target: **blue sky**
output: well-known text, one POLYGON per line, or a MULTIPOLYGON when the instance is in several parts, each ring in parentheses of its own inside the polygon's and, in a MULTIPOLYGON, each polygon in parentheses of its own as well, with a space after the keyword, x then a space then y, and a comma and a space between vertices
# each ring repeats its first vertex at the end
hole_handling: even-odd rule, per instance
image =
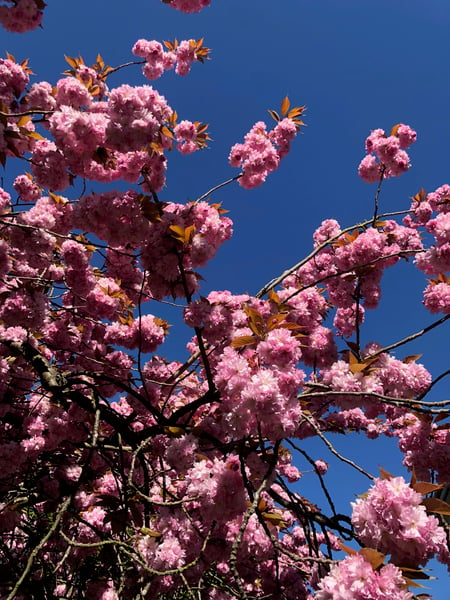
MULTIPOLYGON (((299 260, 310 250, 312 232, 323 219, 334 217, 345 227, 371 216, 375 188, 357 179, 357 166, 364 154, 364 140, 372 128, 389 128, 400 121, 410 125, 418 131, 418 142, 409 150, 414 168, 400 179, 385 181, 381 198, 381 210, 401 210, 409 207, 409 199, 423 186, 428 192, 449 181, 450 93, 450 6, 447 0, 250 0, 212 0, 212 6, 197 15, 183 15, 155 0, 89 0, 65 1, 49 0, 42 29, 21 36, 1 32, 0 49, 12 53, 19 60, 29 57, 36 79, 54 83, 67 67, 63 55, 80 55, 91 65, 99 51, 107 63, 114 66, 132 60, 131 48, 137 39, 205 38, 205 44, 212 49, 211 61, 195 67, 185 79, 169 73, 153 84, 182 117, 209 123, 213 142, 208 150, 191 156, 170 155, 167 187, 161 194, 161 199, 182 202, 199 196, 214 185, 238 173, 227 162, 229 150, 257 120, 270 119, 266 109, 277 108, 286 94, 294 105, 307 105, 306 125, 278 172, 271 175, 263 187, 248 192, 235 184, 219 191, 214 198, 230 211, 236 233, 204 273, 203 295, 214 289, 256 293, 262 285, 299 260)), ((368 315, 362 338, 389 344, 433 321, 421 306, 421 295, 426 279, 407 264, 386 274, 383 299, 380 309, 368 315)), ((378 464, 400 475, 400 456, 390 442, 366 444, 361 437, 351 440, 337 440, 344 451, 376 473, 378 464)), ((448 325, 398 352, 399 357, 418 352, 434 377, 449 367, 448 325)), ((367 483, 341 468, 327 476, 338 488, 342 510, 367 483)), ((110 88, 125 82, 137 85, 147 83, 137 66, 115 74, 109 81, 110 88)), ((185 330, 173 328, 166 351, 171 358, 184 358, 185 330)), ((445 571, 441 570, 439 582, 431 585, 435 600, 448 600, 445 571)), ((448 397, 446 382, 435 391, 435 399, 448 397)), ((164 309, 162 314, 172 322, 177 319, 164 309)), ((159 305, 149 310, 161 315, 159 305)), ((88 191, 98 188, 88 183, 88 191)))

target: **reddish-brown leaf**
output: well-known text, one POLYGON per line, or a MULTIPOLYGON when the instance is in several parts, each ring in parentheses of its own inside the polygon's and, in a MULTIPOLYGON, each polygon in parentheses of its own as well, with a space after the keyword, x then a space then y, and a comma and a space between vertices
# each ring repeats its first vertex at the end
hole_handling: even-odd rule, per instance
POLYGON ((234 338, 231 343, 231 347, 235 348, 239 348, 247 346, 255 343, 257 340, 255 336, 241 336, 234 338))
POLYGON ((443 488, 444 486, 442 485, 434 484, 426 482, 417 482, 410 486, 416 491, 416 492, 422 495, 430 494, 431 493, 443 488))
POLYGON ((381 479, 385 480, 389 480, 394 478, 394 476, 390 473, 380 466, 379 468, 380 472, 380 475, 381 479))
POLYGON ((442 500, 432 497, 428 497, 430 498, 425 498, 422 502, 428 512, 431 512, 444 515, 450 515, 450 504, 442 500))
POLYGON ((404 358, 402 362, 406 364, 408 364, 414 362, 422 357, 422 354, 417 354, 415 355, 410 355, 404 358))
POLYGON ((290 102, 288 96, 286 96, 283 100, 281 104, 280 111, 283 116, 285 116, 287 113, 290 107, 290 102))
POLYGON ((276 111, 272 110, 269 109, 268 111, 269 113, 275 121, 279 122, 281 120, 280 117, 276 111))
POLYGON ((338 544, 341 550, 346 553, 350 555, 355 555, 359 553, 355 550, 347 546, 340 542, 338 542, 338 544))
POLYGON ((385 555, 378 551, 374 549, 370 548, 362 548, 358 553, 363 556, 371 565, 374 571, 379 568, 385 561, 385 555))
POLYGON ((271 512, 266 512, 264 511, 261 513, 265 521, 266 521, 278 527, 284 528, 288 525, 286 521, 284 520, 282 516, 277 513, 271 512))

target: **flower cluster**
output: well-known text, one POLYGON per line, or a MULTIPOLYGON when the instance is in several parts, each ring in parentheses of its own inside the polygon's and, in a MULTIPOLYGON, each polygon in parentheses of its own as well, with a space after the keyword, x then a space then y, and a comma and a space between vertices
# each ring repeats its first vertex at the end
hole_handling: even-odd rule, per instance
POLYGON ((329 574, 319 581, 318 591, 314 594, 314 600, 369 600, 413 600, 413 594, 408 591, 401 572, 398 568, 391 564, 385 565, 378 571, 374 571, 370 563, 361 555, 357 554, 348 557, 332 568, 329 574))
POLYGON ((400 450, 404 453, 404 463, 410 470, 414 469, 418 477, 427 480, 434 475, 439 483, 445 483, 450 481, 450 430, 441 427, 438 419, 434 422, 430 419, 422 419, 411 412, 407 412, 406 414, 398 418, 394 424, 394 435, 398 437, 400 450))
POLYGON ((211 0, 161 0, 170 6, 185 13, 198 13, 204 8, 210 5, 211 0))
POLYGON ((198 279, 193 269, 203 266, 215 255, 219 246, 232 236, 232 221, 221 214, 219 207, 203 202, 183 205, 169 203, 160 218, 150 227, 145 240, 142 245, 142 265, 148 272, 148 280, 152 296, 158 299, 171 294, 174 298, 187 295, 180 270, 180 262, 184 267, 186 274, 185 282, 191 294, 198 289, 198 279))
MULTIPOLYGON (((16 33, 22 33, 36 29, 41 24, 43 16, 43 11, 45 7, 43 0, 4 0, 8 4, 0 6, 0 24, 8 31, 16 33)), ((198 13, 204 8, 210 5, 211 0, 161 0, 165 3, 175 9, 185 13, 198 13)))
POLYGON ((15 190, 19 195, 23 201, 28 202, 35 202, 41 197, 42 193, 42 189, 37 185, 33 182, 33 178, 28 174, 17 176, 14 181, 13 186, 15 190))
POLYGON ((432 236, 434 242, 424 252, 417 256, 416 261, 417 266, 427 275, 432 277, 428 280, 428 284, 424 291, 424 305, 432 313, 450 314, 450 280, 447 275, 450 268, 450 186, 444 185, 427 195, 423 190, 414 196, 411 208, 411 212, 404 220, 409 227, 414 228, 425 226, 426 232, 432 236))
MULTIPOLYGON (((191 153, 206 146, 209 139, 206 124, 184 120, 178 123, 176 114, 162 95, 148 85, 140 86, 122 85, 108 91, 105 80, 113 68, 105 65, 100 56, 92 67, 86 66, 81 58, 66 57, 72 68, 64 73, 68 76, 59 80, 54 88, 47 82, 34 83, 27 91, 30 70, 25 62, 19 65, 10 57, 0 61, 0 102, 12 112, 22 111, 44 112, 44 126, 53 137, 44 138, 36 133, 33 120, 28 115, 21 118, 10 117, 0 122, 0 160, 4 163, 7 157, 21 155, 28 151, 34 180, 27 183, 22 176, 16 183, 17 190, 25 202, 37 198, 41 187, 54 191, 66 189, 76 176, 109 183, 121 179, 135 184, 145 172, 144 191, 159 191, 165 184, 166 159, 165 152, 175 146, 183 154, 191 153)), ((172 51, 164 52, 160 43, 141 40, 135 46, 135 53, 148 57, 144 69, 157 69, 159 51, 163 52, 165 69, 176 63, 176 71, 185 75, 194 61, 203 62, 209 53, 200 39, 174 43, 172 51)))
POLYGON ((230 166, 242 168, 243 174, 239 181, 240 186, 249 189, 261 185, 265 180, 268 174, 278 168, 281 158, 287 153, 291 141, 297 133, 297 126, 293 120, 285 118, 276 125, 271 131, 267 132, 267 125, 263 122, 257 122, 246 135, 243 144, 236 144, 232 147, 229 158, 230 166))
POLYGON ((18 33, 23 33, 30 30, 36 29, 41 23, 43 15, 43 9, 45 5, 41 0, 7 0, 8 4, 0 6, 0 24, 8 31, 18 33))
POLYGON ((188 74, 191 68, 192 63, 196 61, 203 62, 208 55, 209 49, 203 46, 202 40, 184 40, 180 42, 165 42, 167 49, 165 51, 162 44, 154 40, 150 41, 143 39, 139 39, 134 45, 132 51, 134 55, 145 59, 145 63, 142 69, 144 76, 150 80, 156 80, 167 70, 174 68, 176 73, 183 76, 188 74))
POLYGON ((6 105, 11 105, 15 99, 19 97, 24 92, 29 80, 29 76, 26 70, 20 65, 9 59, 0 59, 0 102, 6 105))
POLYGON ((377 479, 367 494, 353 503, 352 522, 358 536, 363 543, 386 554, 390 554, 392 562, 400 566, 415 568, 424 564, 436 554, 449 565, 450 557, 447 547, 445 532, 436 517, 428 515, 422 501, 422 496, 411 488, 401 476, 389 479, 377 479))
POLYGON ((366 140, 366 149, 367 155, 361 162, 358 169, 359 175, 366 183, 377 183, 381 178, 398 177, 410 168, 410 160, 408 155, 405 151, 416 139, 416 132, 408 126, 403 124, 399 124, 392 128, 391 135, 387 136, 382 129, 373 130, 366 140))

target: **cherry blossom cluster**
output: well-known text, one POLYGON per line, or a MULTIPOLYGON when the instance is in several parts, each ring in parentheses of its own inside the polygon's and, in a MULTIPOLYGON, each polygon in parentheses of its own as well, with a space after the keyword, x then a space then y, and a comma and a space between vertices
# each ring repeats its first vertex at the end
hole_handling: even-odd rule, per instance
POLYGON ((440 525, 436 516, 428 515, 425 507, 422 503, 422 496, 411 488, 401 476, 389 479, 377 479, 367 494, 353 503, 352 522, 359 538, 365 545, 376 549, 386 554, 390 554, 392 562, 399 566, 416 568, 424 564, 436 554, 442 561, 450 566, 450 554, 448 550, 445 530, 440 525))
POLYGON ((151 41, 140 38, 133 47, 132 51, 134 55, 145 59, 145 63, 142 69, 144 76, 150 80, 156 80, 167 70, 174 68, 176 73, 183 76, 188 74, 191 68, 192 63, 196 61, 202 62, 208 55, 208 49, 202 46, 202 40, 197 41, 192 39, 174 43, 164 42, 168 49, 165 51, 163 45, 155 40, 151 41))
POLYGON ((399 448, 404 454, 404 463, 410 470, 414 469, 418 476, 424 481, 434 476, 439 483, 447 483, 450 479, 450 432, 448 428, 442 427, 438 419, 420 417, 412 412, 408 412, 397 419, 393 423, 393 434, 399 439, 399 448))
POLYGON ((266 179, 267 175, 278 168, 281 159, 288 151, 292 140, 296 135, 298 127, 293 119, 284 118, 269 132, 265 123, 261 121, 257 122, 246 135, 243 144, 236 144, 232 147, 229 158, 230 166, 241 168, 243 173, 239 180, 241 186, 248 189, 261 185, 266 179))
POLYGON ((42 23, 43 11, 45 4, 43 0, 6 0, 7 4, 0 6, 0 24, 8 31, 16 33, 23 33, 35 29, 42 23))
POLYGON ((414 196, 411 208, 411 213, 405 217, 404 222, 411 228, 425 227, 426 233, 432 236, 433 242, 416 260, 417 267, 430 277, 428 285, 424 291, 424 305, 432 313, 450 314, 450 281, 447 274, 450 269, 450 185, 444 185, 429 194, 422 190, 414 196))
POLYGON ((366 183, 374 183, 379 182, 381 178, 398 177, 410 168, 410 160, 408 155, 405 150, 407 148, 416 141, 416 132, 407 125, 399 124, 392 129, 391 135, 387 136, 384 130, 380 129, 373 130, 366 140, 366 149, 367 155, 361 162, 358 169, 359 175, 366 183))
POLYGON ((368 560, 361 555, 356 554, 346 558, 333 568, 330 573, 319 582, 319 589, 314 595, 314 600, 365 600, 369 599, 374 600, 413 600, 413 594, 406 589, 405 582, 400 569, 391 564, 385 565, 378 571, 374 570, 368 560))
POLYGON ((363 321, 365 309, 376 309, 381 297, 381 282, 384 269, 393 266, 399 261, 401 256, 415 256, 423 250, 421 238, 417 229, 401 225, 392 220, 387 220, 369 227, 356 228, 351 231, 342 232, 339 223, 333 219, 328 219, 315 231, 314 238, 317 251, 312 259, 306 262, 293 274, 284 280, 284 288, 292 288, 286 297, 290 298, 297 295, 296 288, 321 284, 320 289, 326 289, 329 300, 336 309, 334 324, 340 334, 349 338, 363 321))
POLYGON ((20 97, 24 92, 29 81, 29 77, 27 70, 10 59, 0 59, 0 74, 1 78, 0 89, 0 99, 3 104, 8 105, 13 104, 16 98, 20 97))
POLYGON ((161 299, 166 296, 179 297, 185 297, 187 292, 183 284, 181 267, 185 274, 185 282, 190 294, 196 293, 199 286, 199 278, 194 269, 204 266, 216 253, 219 247, 230 238, 232 231, 232 221, 220 213, 220 208, 209 205, 204 201, 196 204, 178 205, 170 203, 166 206, 162 217, 149 228, 148 234, 142 243, 141 252, 142 267, 148 271, 148 283, 152 297, 161 299), (187 232, 186 238, 183 233, 187 232))
POLYGON ((211 0, 161 0, 165 3, 172 7, 185 13, 198 13, 204 8, 210 5, 211 0))
MULTIPOLYGON (((41 24, 46 3, 42 0, 2 0, 7 3, 0 6, 0 24, 8 31, 16 33, 22 33, 36 29, 41 24)), ((175 9, 185 13, 198 13, 204 8, 210 5, 211 0, 161 0, 165 3, 175 9)))
MULTIPOLYGON (((26 181, 22 175, 16 183, 17 190, 26 202, 38 197, 40 187, 62 191, 68 187, 76 176, 107 183, 121 179, 135 184, 146 173, 147 189, 160 190, 165 184, 166 161, 165 151, 175 146, 186 155, 206 146, 208 136, 204 124, 185 120, 176 123, 176 114, 162 95, 148 85, 134 87, 124 84, 108 91, 104 79, 111 69, 98 62, 93 68, 85 66, 81 59, 67 59, 74 68, 67 72, 68 76, 58 81, 55 89, 46 82, 34 83, 28 90, 29 77, 27 63, 20 65, 9 58, 0 61, 1 80, 0 99, 10 112, 24 114, 29 110, 36 112, 42 111, 45 116, 44 126, 53 137, 44 138, 36 132, 34 122, 29 116, 9 117, 0 123, 0 157, 4 163, 6 159, 28 151, 34 180, 26 181)), ((186 59, 183 42, 178 46, 180 63, 186 59)))
MULTIPOLYGON (((152 186, 157 190, 161 189, 164 182, 165 161, 163 155, 153 151, 144 150, 153 143, 161 141, 160 130, 170 117, 172 112, 165 99, 149 86, 134 87, 123 85, 111 91, 108 102, 100 106, 96 104, 92 110, 81 111, 71 106, 63 105, 51 115, 48 121, 49 130, 55 142, 37 141, 36 148, 40 159, 33 171, 39 185, 50 188, 48 176, 54 177, 53 165, 61 156, 63 164, 67 165, 72 173, 79 176, 107 182, 121 178, 133 182, 137 181, 143 170, 147 170, 151 175, 152 186)), ((66 189, 67 178, 55 189, 66 189)))

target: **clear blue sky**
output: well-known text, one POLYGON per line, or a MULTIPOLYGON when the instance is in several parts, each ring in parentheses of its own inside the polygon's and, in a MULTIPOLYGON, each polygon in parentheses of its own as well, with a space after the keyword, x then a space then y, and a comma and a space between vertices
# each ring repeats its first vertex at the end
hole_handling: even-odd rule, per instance
MULTIPOLYGON (((445 0, 212 0, 212 6, 198 15, 183 15, 155 0, 81 0, 73 1, 49 0, 42 29, 22 36, 0 33, 0 50, 11 52, 19 60, 29 57, 36 79, 54 83, 66 66, 63 55, 82 55, 87 64, 94 62, 98 51, 113 66, 132 60, 131 48, 137 39, 203 38, 212 51, 212 60, 203 65, 195 65, 186 79, 169 73, 154 84, 183 118, 208 122, 214 142, 207 151, 186 157, 172 153, 169 157, 168 187, 160 194, 163 200, 183 201, 196 198, 211 187, 238 172, 227 164, 228 151, 258 119, 271 119, 265 110, 277 107, 287 93, 294 105, 307 104, 307 125, 280 169, 260 188, 247 192, 236 185, 223 189, 215 196, 229 211, 235 225, 235 234, 205 272, 203 296, 213 289, 255 293, 263 284, 300 259, 310 249, 312 232, 323 219, 333 217, 346 226, 371 216, 374 188, 359 181, 355 170, 364 153, 364 139, 372 128, 389 128, 400 121, 418 130, 418 142, 411 148, 412 170, 400 179, 386 182, 381 197, 381 210, 400 210, 409 207, 409 198, 423 186, 428 192, 449 181, 450 93, 450 4, 445 0)), ((433 320, 421 307, 421 293, 426 280, 410 266, 387 273, 382 307, 367 318, 362 339, 388 344, 416 330, 433 320)), ((352 441, 338 440, 346 452, 376 473, 378 464, 400 475, 399 452, 388 442, 371 446, 358 437, 352 441)), ((399 357, 418 352, 434 376, 449 367, 448 326, 397 353, 399 357)), ((341 510, 367 485, 342 468, 328 479, 339 489, 341 510)), ((146 83, 138 66, 118 73, 109 80, 110 88, 125 82, 138 85, 146 83)), ((167 351, 171 358, 184 358, 184 331, 173 328, 167 351)), ((446 571, 440 570, 440 581, 431 585, 435 600, 448 600, 446 571)), ((445 382, 435 393, 435 399, 448 396, 445 382)), ((159 305, 150 310, 158 315, 159 305)))

